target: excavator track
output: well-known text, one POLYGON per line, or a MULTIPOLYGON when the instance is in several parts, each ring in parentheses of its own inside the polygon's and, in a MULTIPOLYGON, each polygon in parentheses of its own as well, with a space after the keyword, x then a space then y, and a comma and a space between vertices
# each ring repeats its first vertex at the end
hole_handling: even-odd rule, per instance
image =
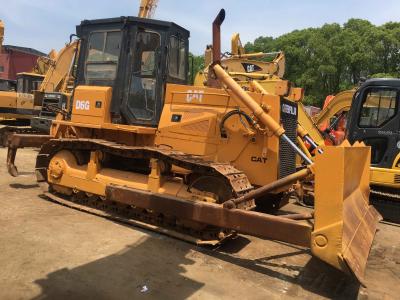
MULTIPOLYGON (((157 159, 169 164, 180 167, 203 176, 209 176, 211 181, 214 177, 222 178, 231 189, 233 197, 238 197, 254 189, 245 174, 227 163, 218 163, 204 160, 197 156, 187 154, 174 150, 162 149, 155 147, 146 147, 128 146, 104 140, 88 139, 54 139, 44 144, 37 158, 36 167, 37 178, 39 182, 47 182, 47 168, 51 159, 60 150, 79 151, 98 151, 126 158, 139 159, 157 159)), ((121 203, 117 203, 95 195, 89 195, 81 191, 76 191, 70 199, 56 191, 50 183, 49 191, 44 194, 53 201, 73 208, 120 222, 126 223, 144 228, 197 244, 217 244, 228 237, 234 235, 234 231, 224 229, 195 222, 187 222, 173 217, 155 213, 149 210, 131 206, 121 203)), ((255 208, 254 199, 243 204, 241 209, 249 210, 255 208)))
POLYGON ((390 189, 381 188, 375 187, 371 187, 371 195, 370 199, 371 203, 378 211, 382 216, 384 220, 395 223, 400 224, 400 195, 390 189))

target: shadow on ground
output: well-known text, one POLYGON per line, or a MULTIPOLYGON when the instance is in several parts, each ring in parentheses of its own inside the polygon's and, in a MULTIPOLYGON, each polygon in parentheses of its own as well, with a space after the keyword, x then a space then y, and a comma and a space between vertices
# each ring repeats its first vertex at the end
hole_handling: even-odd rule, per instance
POLYGON ((10 187, 16 189, 30 189, 39 187, 39 185, 37 184, 23 184, 17 183, 16 183, 9 184, 10 187))
MULTIPOLYGON (((216 251, 202 250, 202 252, 229 263, 242 267, 269 277, 276 278, 301 287, 303 289, 317 295, 332 299, 357 299, 360 285, 355 278, 346 275, 318 259, 312 256, 304 266, 287 264, 287 258, 306 254, 311 256, 310 250, 291 245, 289 246, 294 250, 276 255, 254 259, 248 259, 234 255, 237 249, 230 243, 226 243, 216 251)), ((245 237, 240 237, 237 242, 243 245, 247 242, 242 241, 245 237)), ((291 296, 302 296, 295 291, 291 296)))
POLYGON ((184 276, 185 271, 184 266, 194 264, 192 260, 185 257, 187 252, 177 248, 173 256, 163 256, 169 253, 174 245, 170 243, 165 244, 165 240, 153 238, 143 238, 143 240, 127 248, 121 252, 99 259, 87 264, 71 269, 62 269, 49 274, 45 278, 34 281, 42 288, 42 293, 34 299, 133 299, 140 297, 156 299, 185 299, 205 285, 184 276))
MULTIPOLYGON (((36 281, 42 290, 42 294, 34 299, 134 299, 140 296, 145 298, 158 299, 186 299, 204 286, 208 282, 199 282, 185 276, 186 271, 185 266, 191 265, 196 262, 186 256, 192 248, 210 257, 244 268, 250 282, 253 271, 265 276, 265 284, 282 281, 298 286, 307 291, 323 297, 339 299, 356 299, 359 288, 358 283, 322 262, 316 259, 311 259, 304 267, 282 263, 282 259, 292 256, 308 253, 308 250, 293 247, 293 251, 268 257, 262 257, 254 260, 236 256, 235 253, 247 245, 248 240, 244 237, 233 240, 216 250, 196 247, 186 243, 169 239, 148 237, 119 253, 105 257, 72 269, 62 269, 47 275, 47 277, 36 281), (144 292, 144 285, 149 291, 144 292)), ((308 293, 300 292, 295 288, 292 294, 289 288, 288 294, 297 297, 306 296, 308 293)), ((229 293, 220 296, 229 297, 229 293)), ((212 280, 213 274, 208 279, 212 280)))

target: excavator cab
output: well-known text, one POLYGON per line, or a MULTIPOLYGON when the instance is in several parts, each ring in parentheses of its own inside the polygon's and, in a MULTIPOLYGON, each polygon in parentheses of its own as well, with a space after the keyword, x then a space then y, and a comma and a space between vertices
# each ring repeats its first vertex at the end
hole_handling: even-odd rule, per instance
POLYGON ((349 115, 347 129, 347 135, 350 142, 361 141, 367 145, 371 146, 371 163, 370 174, 371 192, 374 196, 372 202, 379 212, 383 215, 385 219, 390 221, 399 222, 398 192, 400 187, 400 138, 399 134, 400 114, 399 108, 400 94, 400 79, 372 79, 368 80, 358 89, 353 98, 351 109, 349 115))
POLYGON ((352 107, 350 111, 348 130, 348 137, 350 142, 361 141, 372 147, 371 160, 371 165, 376 167, 391 168, 399 151, 399 133, 400 113, 398 109, 400 96, 400 79, 372 79, 365 82, 354 95, 352 107))
POLYGON ((31 73, 19 73, 18 75, 17 73, 16 84, 17 92, 20 93, 32 94, 34 90, 38 90, 44 78, 44 75, 37 74, 31 73))
POLYGON ((166 83, 186 84, 188 80, 188 46, 189 31, 173 23, 133 17, 122 17, 110 19, 84 21, 77 28, 77 34, 81 40, 81 48, 77 74, 77 85, 98 86, 112 87, 112 97, 110 105, 111 123, 157 127, 161 113, 166 83))
POLYGON ((15 91, 16 89, 16 82, 15 80, 1 79, 0 80, 0 91, 15 91))

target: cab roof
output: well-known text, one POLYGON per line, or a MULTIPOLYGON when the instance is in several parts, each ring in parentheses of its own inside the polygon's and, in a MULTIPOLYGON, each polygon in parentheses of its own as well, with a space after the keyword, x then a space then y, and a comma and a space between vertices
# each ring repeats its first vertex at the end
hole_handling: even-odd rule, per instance
POLYGON ((383 86, 400 87, 400 79, 396 78, 373 78, 365 81, 362 85, 362 87, 371 86, 383 86))
POLYGON ((129 23, 141 25, 151 25, 159 27, 170 28, 175 28, 177 29, 189 37, 191 33, 186 29, 180 26, 173 22, 164 21, 152 19, 142 18, 130 16, 120 16, 122 17, 108 18, 103 19, 85 20, 81 21, 81 24, 77 26, 77 33, 79 36, 79 28, 92 25, 108 25, 125 23, 129 23))

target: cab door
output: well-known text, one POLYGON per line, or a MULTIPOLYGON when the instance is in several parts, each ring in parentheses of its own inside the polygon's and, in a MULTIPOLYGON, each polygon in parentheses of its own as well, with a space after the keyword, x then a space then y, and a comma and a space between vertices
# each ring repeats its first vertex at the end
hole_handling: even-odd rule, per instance
POLYGON ((158 121, 162 106, 162 96, 161 92, 162 88, 161 72, 162 74, 161 43, 162 39, 161 34, 155 31, 139 28, 136 34, 135 40, 131 47, 131 61, 129 79, 122 106, 122 113, 129 124, 138 125, 157 126, 158 121))
POLYGON ((399 88, 380 86, 370 86, 358 92, 354 100, 355 110, 351 112, 351 119, 348 130, 348 138, 350 142, 361 141, 367 145, 371 146, 371 166, 390 168, 400 148, 399 129, 400 121, 398 105, 399 101, 399 88))

